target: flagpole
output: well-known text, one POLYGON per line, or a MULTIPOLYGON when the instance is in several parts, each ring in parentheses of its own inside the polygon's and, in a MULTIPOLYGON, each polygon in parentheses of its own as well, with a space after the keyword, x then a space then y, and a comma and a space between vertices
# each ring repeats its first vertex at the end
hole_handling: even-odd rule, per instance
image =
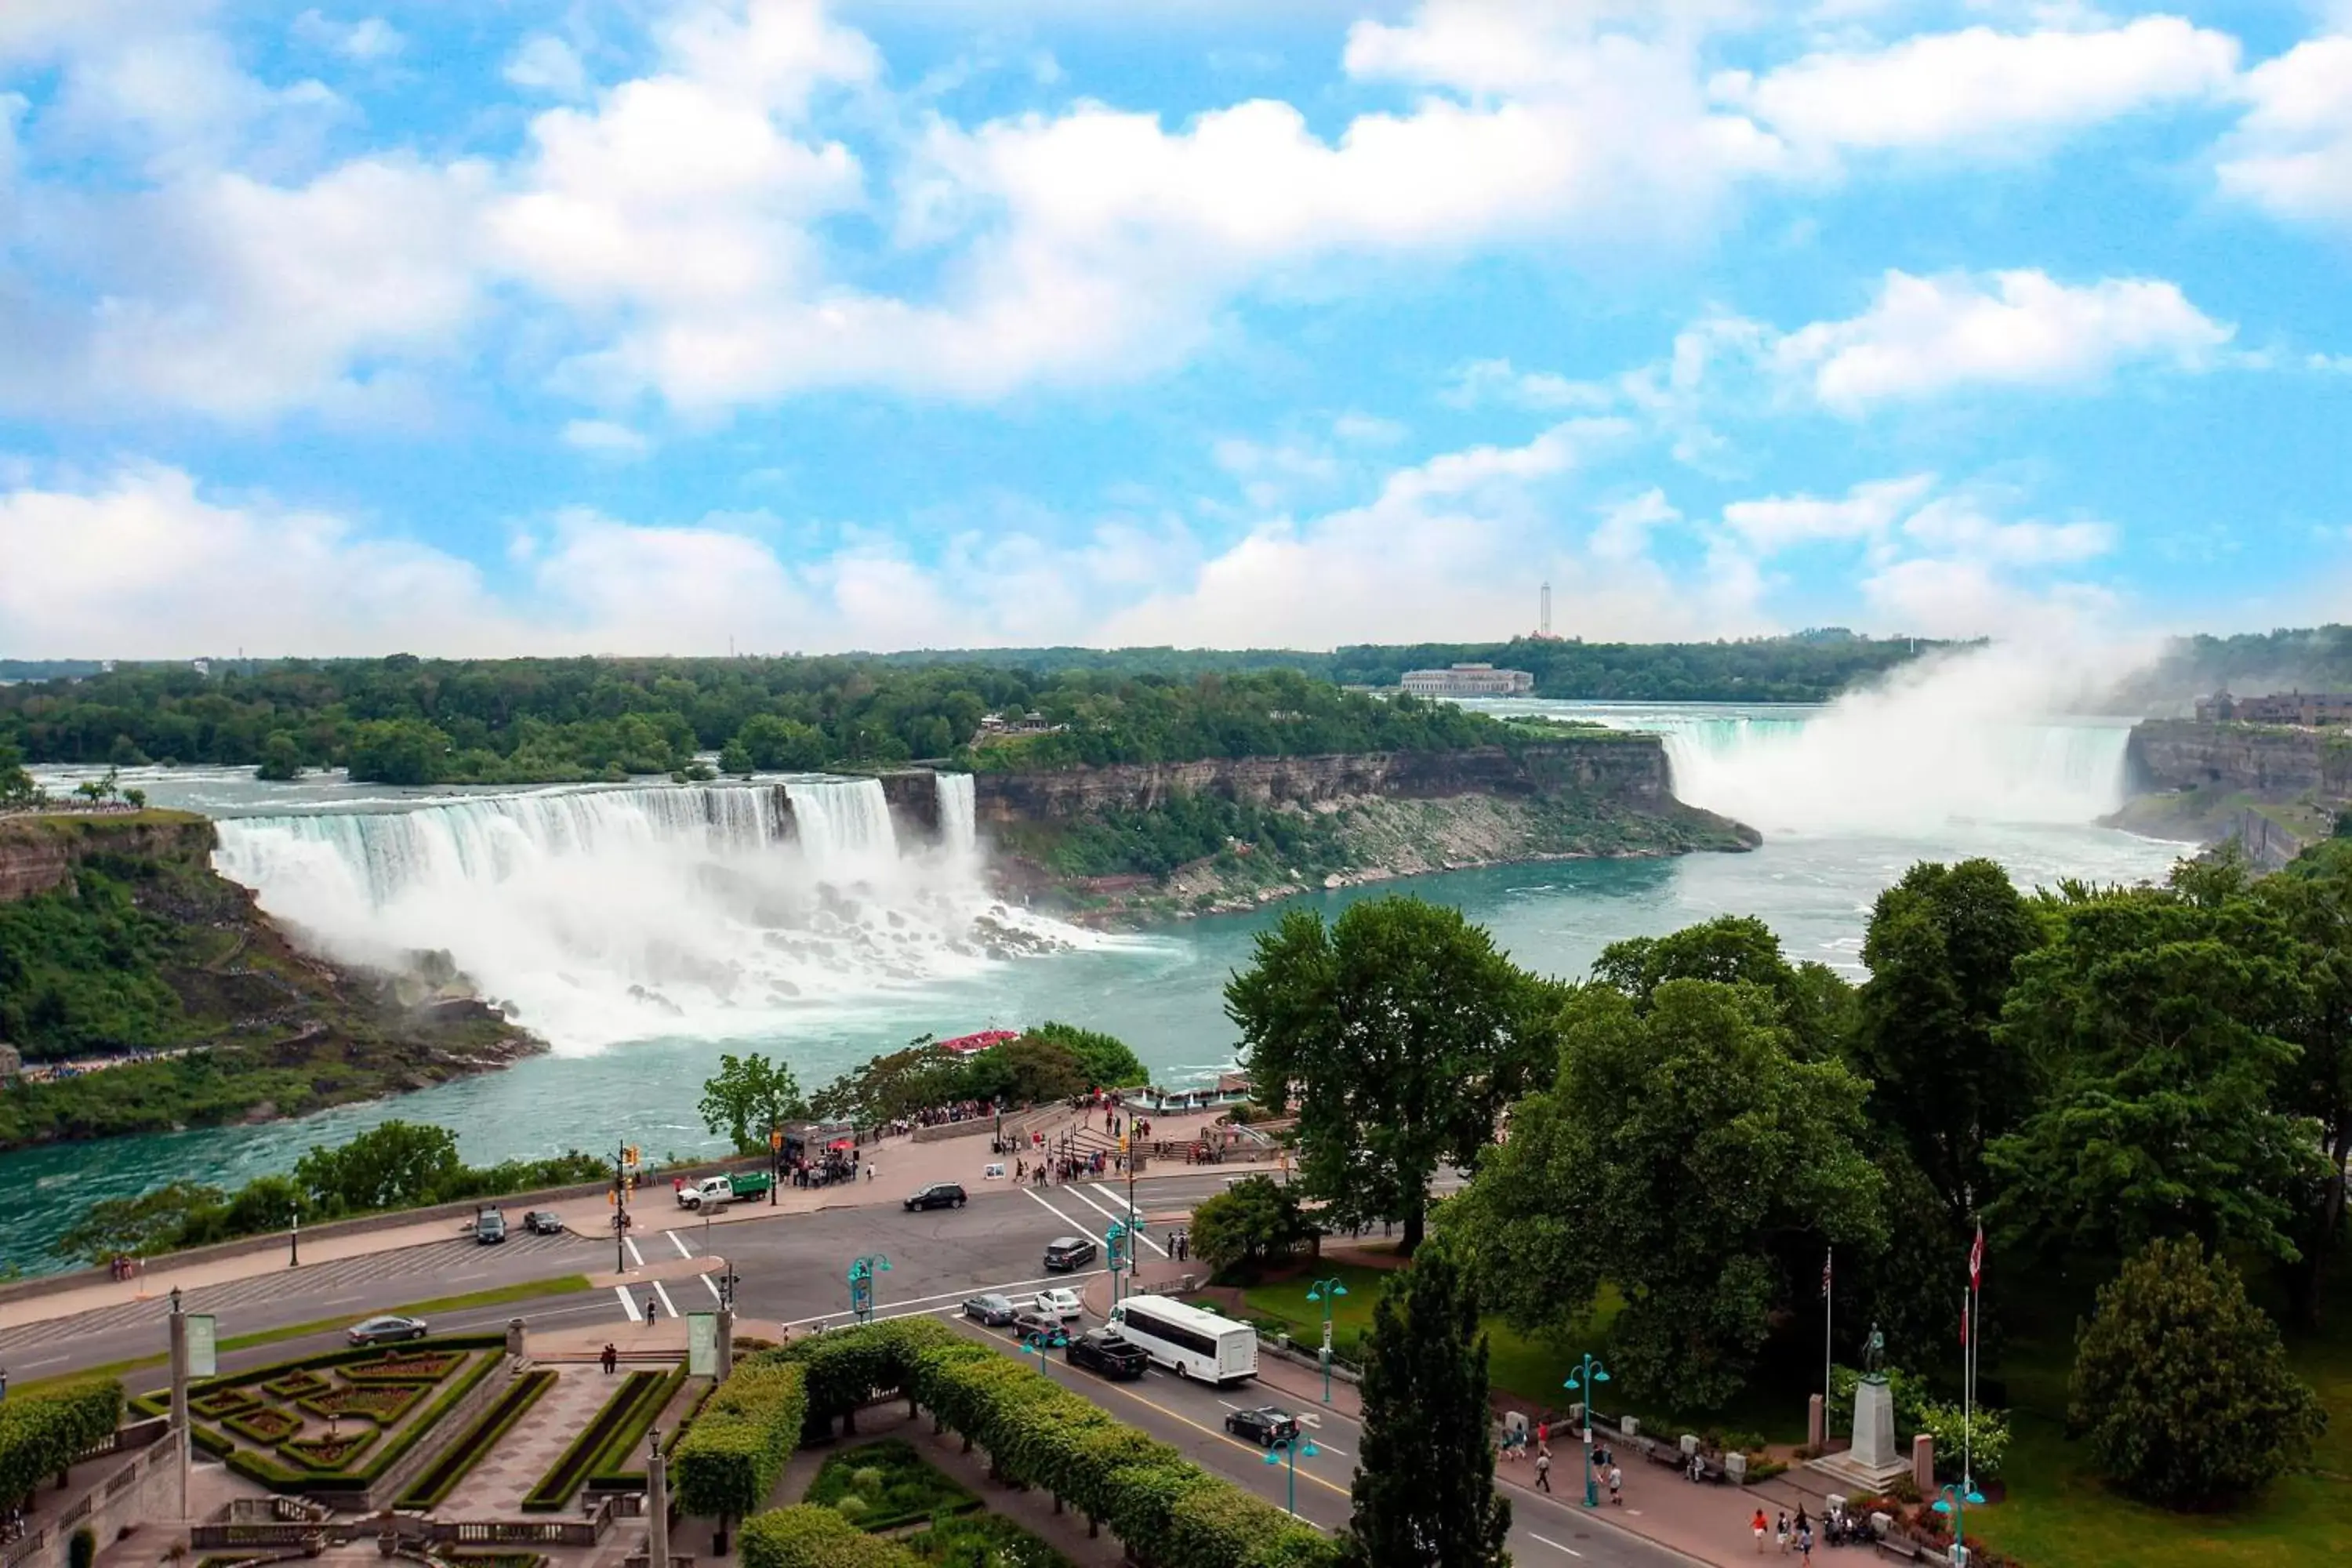
POLYGON ((1822 1415, 1822 1438, 1825 1450, 1828 1443, 1834 1400, 1833 1384, 1833 1287, 1832 1276, 1833 1251, 1832 1247, 1826 1252, 1822 1280, 1824 1306, 1824 1401, 1822 1415))

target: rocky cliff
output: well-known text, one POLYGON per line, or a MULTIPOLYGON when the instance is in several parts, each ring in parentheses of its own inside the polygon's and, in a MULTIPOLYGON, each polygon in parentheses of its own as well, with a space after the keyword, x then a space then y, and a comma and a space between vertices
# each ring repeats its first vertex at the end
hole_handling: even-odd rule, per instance
POLYGON ((118 813, 13 815, 0 818, 0 901, 11 901, 68 886, 77 865, 95 856, 111 855, 197 866, 205 864, 215 842, 211 823, 201 816, 166 810, 118 813))
POLYGON ((1532 798, 1575 793, 1634 807, 1662 807, 1672 804, 1671 776, 1662 741, 1654 736, 1612 734, 1571 741, 1444 752, 1370 752, 1303 757, 1220 758, 1189 763, 1118 764, 1033 773, 980 773, 975 779, 976 814, 982 826, 1075 818, 1108 810, 1149 810, 1180 795, 1216 795, 1247 805, 1310 806, 1357 798, 1431 799, 1474 795, 1532 798))
POLYGON ((2290 858, 2298 846, 2328 834, 2336 810, 2352 798, 2352 737, 2341 731, 2279 726, 2153 720, 2136 726, 2127 743, 2126 764, 2130 801, 2111 821, 2128 829, 2158 837, 2214 842, 2236 837, 2262 863, 2290 858))

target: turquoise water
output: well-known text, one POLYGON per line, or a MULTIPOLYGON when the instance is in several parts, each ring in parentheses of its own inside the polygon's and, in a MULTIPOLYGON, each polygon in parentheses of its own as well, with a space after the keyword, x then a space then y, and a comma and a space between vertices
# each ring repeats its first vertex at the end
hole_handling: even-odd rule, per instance
MULTIPOLYGON (((713 1149, 692 1108, 721 1049, 760 1048, 784 1056, 807 1087, 914 1036, 1059 1017, 1120 1035, 1166 1082, 1217 1070, 1234 1057, 1220 989, 1276 910, 1177 923, 1113 942, 1087 942, 1006 961, 947 945, 930 958, 945 887, 961 888, 957 868, 911 858, 891 877, 866 866, 852 893, 828 892, 829 920, 890 936, 883 950, 836 937, 815 955, 794 948, 793 963, 826 963, 856 980, 826 992, 743 998, 750 958, 781 944, 780 932, 751 929, 775 908, 768 897, 728 904, 700 862, 691 883, 709 903, 702 925, 736 927, 681 957, 677 915, 640 843, 611 860, 635 879, 615 891, 633 910, 659 900, 661 940, 595 953, 614 973, 659 974, 694 1025, 676 1030, 588 1030, 559 1039, 559 1052, 498 1074, 291 1122, 32 1151, 0 1159, 0 1256, 33 1270, 55 1266, 47 1246, 87 1202, 181 1179, 228 1185, 288 1166, 306 1148, 394 1116, 449 1125, 473 1162, 628 1142, 665 1154, 713 1149), (688 990, 722 969, 715 995, 688 990)), ((1867 912, 1877 893, 1916 859, 1990 855, 2027 886, 2069 878, 2123 882, 2159 876, 2181 849, 2088 825, 2089 811, 2120 785, 2120 732, 2095 725, 2044 744, 1985 741, 2000 768, 2027 773, 2005 796, 2034 803, 2022 820, 1987 820, 1939 807, 1903 818, 1856 810, 1857 827, 1839 830, 1841 794, 1876 797, 1904 784, 1861 770, 1819 710, 1744 723, 1735 710, 1646 708, 1639 721, 1676 731, 1683 770, 1727 790, 1769 786, 1786 793, 1794 826, 1775 830, 1769 810, 1748 816, 1769 833, 1758 852, 1654 861, 1588 861, 1473 870, 1304 898, 1327 911, 1398 889, 1460 907, 1528 967, 1580 976, 1605 944, 1729 912, 1763 917, 1793 955, 1854 971, 1867 912), (1791 736, 1823 732, 1822 775, 1809 779, 1791 736), (1744 763, 1747 744, 1769 748, 1744 763)), ((185 773, 149 783, 150 793, 226 816, 287 811, 287 796, 226 775, 185 773)), ((469 969, 541 962, 544 947, 493 928, 454 953, 469 969)), ((399 796, 324 783, 300 786, 316 810, 400 808, 399 796)), ((591 913, 615 877, 590 875, 551 884, 591 913)), ((583 953, 563 979, 593 998, 601 974, 583 953)), ((1542 705, 1630 723, 1633 711, 1542 705)), ((348 910, 355 933, 382 913, 371 904, 348 910)), ((506 926, 538 904, 499 905, 506 926)), ((472 887, 478 904, 507 888, 472 887)))

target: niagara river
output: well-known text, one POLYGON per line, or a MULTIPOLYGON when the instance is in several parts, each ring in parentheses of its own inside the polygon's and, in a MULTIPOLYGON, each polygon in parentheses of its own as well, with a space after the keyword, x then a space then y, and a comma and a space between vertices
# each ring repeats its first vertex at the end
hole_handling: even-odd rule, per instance
MULTIPOLYGON (((805 1089, 912 1037, 1060 1018, 1123 1037, 1163 1083, 1192 1079, 1232 1064, 1234 1046, 1220 988, 1282 905, 1120 934, 1090 932, 1003 902, 990 890, 969 776, 940 775, 936 833, 901 834, 873 780, 791 777, 756 784, 404 792, 320 775, 291 784, 258 784, 244 770, 142 770, 137 780, 156 804, 205 812, 219 825, 215 865, 305 941, 356 962, 437 950, 553 1050, 503 1071, 296 1121, 40 1148, 0 1159, 0 1256, 46 1268, 51 1242, 91 1202, 182 1179, 229 1187, 290 1165, 304 1149, 394 1117, 448 1125, 473 1163, 633 1142, 661 1157, 716 1152, 694 1106, 722 1050, 766 1050, 788 1059, 805 1089)), ((1460 906, 1522 964, 1574 979, 1608 943, 1730 913, 1762 917, 1795 959, 1824 961, 1860 979, 1862 935, 1874 899, 1916 860, 1991 857, 2023 887, 2158 879, 2186 847, 2097 826, 2123 801, 2126 721, 2015 717, 1987 705, 1918 700, 1852 698, 1822 709, 1604 705, 1526 700, 1471 704, 1497 712, 1548 714, 1664 735, 1678 796, 1761 829, 1760 849, 1668 859, 1569 861, 1454 872, 1292 900, 1328 911, 1396 890, 1460 906)))

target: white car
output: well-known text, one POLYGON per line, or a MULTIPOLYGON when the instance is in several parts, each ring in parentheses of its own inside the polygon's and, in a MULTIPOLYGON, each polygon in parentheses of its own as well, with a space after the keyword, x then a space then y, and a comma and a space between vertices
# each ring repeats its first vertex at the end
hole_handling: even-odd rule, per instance
POLYGON ((1039 1312, 1056 1316, 1064 1321, 1083 1316, 1083 1308, 1079 1293, 1068 1288, 1052 1288, 1038 1291, 1034 1306, 1039 1312))

